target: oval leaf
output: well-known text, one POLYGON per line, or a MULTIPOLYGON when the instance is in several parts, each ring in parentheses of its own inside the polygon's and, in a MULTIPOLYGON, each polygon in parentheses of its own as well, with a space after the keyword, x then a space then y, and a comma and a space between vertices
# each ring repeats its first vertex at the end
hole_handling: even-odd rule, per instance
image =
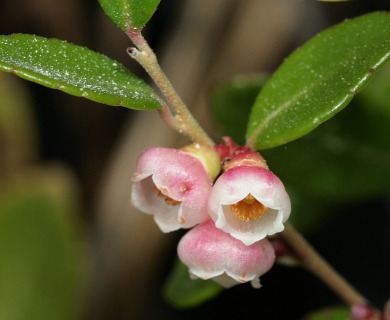
POLYGON ((116 105, 139 110, 160 108, 160 104, 154 92, 149 86, 129 72, 124 66, 112 59, 83 47, 78 46, 56 39, 48 39, 36 36, 24 34, 16 34, 7 36, 0 36, 0 70, 13 73, 23 78, 51 88, 58 89, 70 94, 87 98, 94 101, 109 105, 116 105))
POLYGON ((85 272, 87 266, 85 257, 80 254, 84 252, 76 244, 80 242, 79 231, 79 226, 76 221, 75 210, 78 206, 72 192, 75 186, 68 182, 65 173, 55 169, 50 171, 23 172, 22 178, 16 182, 12 182, 6 189, 3 185, 0 195, 0 309, 0 319, 61 320, 79 319, 81 294, 85 287, 87 278, 85 272))
POLYGON ((150 19, 155 11, 160 1, 161 0, 98 0, 101 6, 108 17, 119 27, 126 32, 131 28, 141 30, 150 19))
POLYGON ((274 147, 296 139, 306 134, 331 117, 346 106, 357 92, 361 90, 376 71, 390 59, 390 13, 376 12, 343 22, 322 32, 291 54, 266 84, 257 98, 250 117, 247 130, 247 142, 256 149, 262 149, 274 147))

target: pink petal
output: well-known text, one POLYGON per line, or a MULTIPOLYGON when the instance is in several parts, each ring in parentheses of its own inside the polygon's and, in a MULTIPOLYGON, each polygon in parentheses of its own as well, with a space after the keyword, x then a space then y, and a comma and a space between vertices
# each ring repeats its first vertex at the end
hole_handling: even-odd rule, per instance
POLYGON ((149 214, 153 214, 156 222, 164 233, 176 230, 180 228, 189 228, 208 219, 207 206, 207 200, 211 185, 211 181, 205 169, 199 160, 182 151, 170 148, 151 148, 146 151, 139 157, 133 179, 134 182, 131 195, 133 204, 140 210, 149 214), (164 200, 168 198, 180 203, 173 205, 164 200), (155 188, 161 192, 160 196, 155 188))
POLYGON ((222 284, 228 286, 234 284, 252 281, 254 285, 258 284, 258 278, 272 267, 275 257, 274 251, 272 245, 265 239, 248 246, 219 229, 215 227, 214 222, 210 221, 196 227, 188 232, 180 241, 178 247, 178 254, 181 261, 189 267, 189 272, 200 278, 205 279, 214 278, 222 284), (226 276, 227 276, 235 281, 229 280, 226 276))

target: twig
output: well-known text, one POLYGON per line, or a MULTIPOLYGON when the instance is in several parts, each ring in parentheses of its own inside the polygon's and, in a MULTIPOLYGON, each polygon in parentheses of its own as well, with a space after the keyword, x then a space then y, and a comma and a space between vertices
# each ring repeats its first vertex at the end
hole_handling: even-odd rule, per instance
POLYGON ((129 30, 128 35, 129 37, 137 48, 129 48, 128 51, 129 55, 139 63, 147 72, 153 80, 165 98, 168 104, 172 109, 173 113, 172 113, 164 107, 162 112, 160 113, 165 122, 168 118, 167 124, 181 133, 186 135, 193 141, 201 144, 214 145, 212 140, 198 123, 177 93, 161 68, 153 51, 140 32, 136 30, 129 30))

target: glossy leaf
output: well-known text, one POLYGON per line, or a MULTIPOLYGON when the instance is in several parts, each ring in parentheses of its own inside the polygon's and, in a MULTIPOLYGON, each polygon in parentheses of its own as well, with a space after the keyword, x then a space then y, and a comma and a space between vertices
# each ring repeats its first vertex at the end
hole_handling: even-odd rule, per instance
POLYGON ((101 6, 108 17, 119 27, 126 32, 131 28, 141 30, 152 16, 161 0, 98 0, 101 6))
POLYGON ((80 240, 74 214, 74 199, 69 192, 64 173, 46 171, 46 172, 24 173, 20 181, 2 187, 0 195, 0 319, 59 320, 71 320, 79 318, 79 305, 81 297, 81 291, 86 283, 81 279, 86 260, 81 259, 81 250, 74 245, 80 240))
POLYGON ((270 167, 274 170, 288 183, 313 196, 318 196, 330 198, 334 200, 348 200, 362 199, 383 194, 390 190, 390 101, 387 97, 390 91, 382 92, 382 100, 379 95, 372 95, 376 90, 376 86, 390 85, 390 68, 386 68, 367 88, 351 102, 351 106, 336 117, 308 135, 285 146, 261 152, 269 162, 270 167), (288 166, 285 165, 288 158, 288 166))
POLYGON ((320 33, 289 56, 268 81, 257 98, 248 123, 247 136, 247 141, 257 149, 263 149, 277 146, 301 137, 309 132, 344 108, 351 100, 367 83, 374 73, 384 65, 390 58, 390 13, 376 12, 343 22, 320 33))
MULTIPOLYGON (((352 100, 349 107, 335 117, 304 137, 288 144, 267 150, 261 152, 271 169, 282 179, 292 199, 293 212, 300 213, 291 215, 291 221, 302 231, 311 231, 321 220, 324 214, 329 215, 332 211, 331 206, 350 201, 358 201, 384 195, 390 191, 390 125, 390 65, 386 65, 372 80, 365 89, 352 100)), ((230 99, 230 103, 226 103, 227 111, 231 109, 239 109, 246 110, 251 106, 247 104, 256 97, 254 91, 248 89, 254 85, 250 84, 247 90, 242 87, 232 86, 228 83, 220 90, 215 91, 219 101, 226 101, 230 99), (231 99, 237 96, 241 96, 241 99, 231 99)), ((222 128, 227 128, 234 125, 235 121, 227 116, 215 117, 222 128)), ((236 136, 242 136, 245 130, 241 129, 236 136)))
POLYGON ((0 71, 11 72, 23 78, 51 88, 58 89, 70 94, 87 98, 94 101, 109 105, 121 106, 139 110, 160 108, 160 104, 152 89, 128 71, 125 67, 114 60, 86 48, 55 39, 51 39, 25 34, 15 34, 7 36, 0 36, 0 71))
POLYGON ((183 309, 195 307, 213 298, 223 291, 223 287, 211 280, 202 280, 198 279, 194 280, 189 277, 188 268, 178 260, 177 260, 171 274, 167 280, 164 287, 164 298, 174 307, 183 309))

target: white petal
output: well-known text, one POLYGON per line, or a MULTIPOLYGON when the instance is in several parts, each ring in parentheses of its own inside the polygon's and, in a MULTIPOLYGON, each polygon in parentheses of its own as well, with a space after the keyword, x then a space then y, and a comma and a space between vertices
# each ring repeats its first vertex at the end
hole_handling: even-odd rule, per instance
POLYGON ((217 227, 229 233, 234 237, 242 241, 244 244, 249 245, 264 238, 268 235, 274 234, 283 230, 283 222, 287 220, 291 210, 290 200, 281 181, 271 172, 266 169, 257 167, 243 167, 233 168, 223 173, 213 186, 209 199, 209 210, 211 218, 215 221, 217 227), (253 195, 255 199, 267 207, 268 211, 258 219, 251 221, 243 221, 237 218, 233 213, 230 206, 244 199, 249 194, 253 195))

